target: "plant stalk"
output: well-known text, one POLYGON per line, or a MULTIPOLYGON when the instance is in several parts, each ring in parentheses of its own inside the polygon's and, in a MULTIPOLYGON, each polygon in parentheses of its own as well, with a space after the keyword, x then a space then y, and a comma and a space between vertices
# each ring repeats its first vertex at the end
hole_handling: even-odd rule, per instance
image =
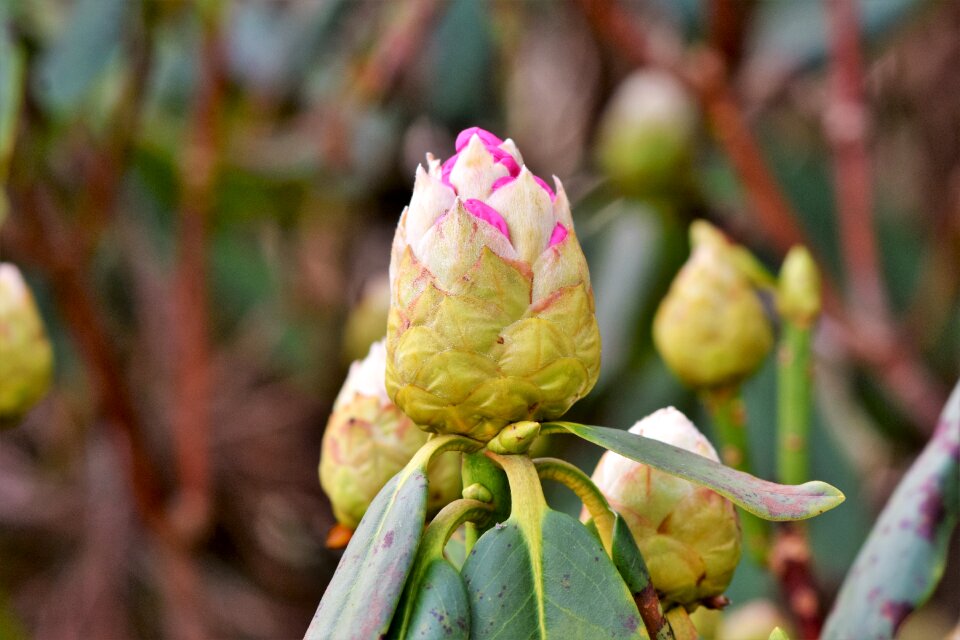
MULTIPOLYGON (((751 460, 746 425, 746 412, 739 385, 725 387, 701 391, 701 397, 710 414, 718 434, 721 445, 721 458, 726 465, 743 472, 751 473, 751 460)), ((767 522, 741 509, 738 509, 747 550, 758 564, 765 567, 769 548, 770 528, 767 522)))

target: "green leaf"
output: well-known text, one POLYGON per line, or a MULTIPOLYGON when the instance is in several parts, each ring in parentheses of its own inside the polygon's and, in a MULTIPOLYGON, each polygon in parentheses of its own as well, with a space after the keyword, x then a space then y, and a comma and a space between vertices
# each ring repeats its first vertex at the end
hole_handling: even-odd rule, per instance
POLYGON ((39 63, 34 85, 37 95, 48 109, 54 112, 63 113, 76 109, 108 64, 119 47, 123 25, 127 12, 137 4, 123 0, 79 0, 74 6, 64 31, 50 49, 44 52, 39 63))
POLYGON ((834 508, 844 500, 843 494, 831 485, 818 481, 808 482, 801 485, 782 485, 760 479, 674 446, 621 430, 566 422, 545 423, 544 428, 558 428, 631 459, 712 489, 751 513, 768 520, 781 521, 806 519, 834 508))
MULTIPOLYGON (((9 161, 13 148, 18 115, 23 91, 23 54, 13 41, 6 24, 6 11, 0 8, 0 188, 5 181, 9 161)), ((2 223, 4 211, 0 210, 0 223, 2 223)))
POLYGON ((363 639, 381 637, 389 627, 415 557, 423 529, 428 491, 426 469, 432 457, 446 450, 475 448, 476 443, 456 436, 442 436, 428 441, 405 468, 390 480, 372 502, 354 534, 322 599, 306 634, 307 639, 363 639))
POLYGON ((630 593, 597 539, 578 520, 547 508, 535 470, 529 458, 518 456, 493 457, 507 470, 513 499, 513 511, 509 519, 487 531, 477 542, 462 569, 471 606, 471 638, 478 640, 530 638, 647 638, 646 633, 630 593))
POLYGON ((467 594, 463 579, 450 562, 442 558, 436 558, 427 565, 417 588, 417 594, 404 638, 423 640, 434 639, 468 640, 470 636, 470 608, 467 594))
POLYGON ((449 504, 442 509, 427 529, 419 548, 416 561, 407 583, 388 636, 391 640, 412 639, 422 640, 436 638, 469 638, 471 616, 469 603, 463 579, 455 567, 444 555, 444 549, 452 534, 465 522, 486 518, 493 509, 491 504, 469 499, 462 499, 449 504))
POLYGON ((620 575, 630 590, 647 625, 648 632, 654 633, 656 640, 674 640, 674 634, 664 618, 659 601, 646 564, 632 534, 623 518, 616 512, 613 528, 613 538, 611 552, 612 560, 620 575))
POLYGON ((960 382, 945 407, 933 436, 895 490, 858 555, 841 589, 822 636, 826 639, 855 637, 892 638, 907 615, 928 599, 942 576, 950 538, 960 516, 960 405, 960 382))

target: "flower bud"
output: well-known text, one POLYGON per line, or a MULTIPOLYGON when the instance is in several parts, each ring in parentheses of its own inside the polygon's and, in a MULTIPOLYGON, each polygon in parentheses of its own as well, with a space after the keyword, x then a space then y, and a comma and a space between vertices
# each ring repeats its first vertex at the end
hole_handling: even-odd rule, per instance
POLYGON ((428 155, 428 169, 418 168, 411 202, 401 216, 394 241, 391 264, 391 307, 388 321, 386 387, 391 399, 424 430, 440 433, 457 433, 487 442, 509 423, 556 419, 594 386, 599 369, 600 342, 587 266, 574 231, 568 200, 558 179, 555 191, 526 168, 514 144, 479 129, 468 129, 457 138, 457 154, 442 164, 428 155))
POLYGON ((389 308, 390 292, 389 281, 386 272, 366 282, 360 299, 350 312, 345 325, 343 342, 346 361, 362 359, 369 350, 370 346, 383 338, 389 308))
POLYGON ((821 305, 820 277, 816 264, 808 250, 802 246, 795 246, 788 253, 782 265, 778 284, 777 307, 782 316, 795 324, 808 328, 820 313, 821 305))
POLYGON ((788 619, 778 607, 770 601, 765 599, 756 599, 745 603, 725 613, 718 632, 718 640, 768 640, 771 636, 771 632, 776 628, 781 628, 788 637, 792 635, 789 630, 791 626, 788 619))
POLYGON ((773 341, 772 331, 762 304, 748 276, 741 267, 744 250, 728 241, 725 236, 707 222, 695 221, 691 227, 692 254, 676 277, 656 313, 653 329, 654 342, 667 365, 685 383, 696 388, 707 388, 738 383, 756 369, 770 351, 773 341))
POLYGON ((45 394, 49 388, 52 372, 52 349, 34 299, 16 266, 0 262, 0 427, 15 425, 45 394))
POLYGON ((696 130, 697 114, 692 100, 684 87, 670 75, 661 71, 644 70, 633 73, 623 81, 612 98, 600 124, 597 145, 597 155, 600 166, 616 185, 626 193, 639 197, 670 195, 684 186, 689 177, 696 130))
MULTIPOLYGON (((391 477, 401 470, 427 440, 429 435, 422 431, 390 401, 384 388, 385 349, 382 340, 373 344, 367 357, 354 363, 336 400, 323 437, 319 470, 321 484, 329 498, 336 518, 343 525, 352 529, 356 527, 375 496, 391 477)), ((428 470, 429 492, 428 508, 433 512, 460 496, 461 487, 459 453, 443 453, 432 462, 428 470)))
MULTIPOLYGON (((612 452, 605 452, 592 475, 593 481, 628 525, 648 566, 652 581, 666 609, 675 604, 691 608, 702 600, 722 594, 730 582, 740 558, 741 538, 738 518, 732 503, 710 489, 636 462, 612 452)), ((682 413, 671 407, 659 410, 634 425, 629 432, 671 444, 715 461, 720 461, 712 445, 682 413)))

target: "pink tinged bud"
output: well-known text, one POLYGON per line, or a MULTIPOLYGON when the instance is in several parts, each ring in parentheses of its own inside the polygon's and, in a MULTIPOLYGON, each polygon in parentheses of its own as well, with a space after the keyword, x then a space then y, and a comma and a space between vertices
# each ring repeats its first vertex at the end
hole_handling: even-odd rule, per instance
POLYGON ((511 154, 504 150, 494 146, 487 146, 487 149, 491 154, 496 162, 503 165, 508 171, 510 176, 515 177, 520 174, 520 166, 511 154))
POLYGON ((534 176, 534 181, 539 185, 547 192, 550 197, 551 201, 555 201, 556 197, 555 193, 547 183, 541 178, 537 176, 534 176))
POLYGON ((495 135, 490 132, 478 127, 470 127, 460 132, 457 137, 455 147, 457 152, 461 151, 468 144, 470 139, 473 135, 477 135, 486 146, 498 146, 504 142, 495 135))
MULTIPOLYGON (((552 201, 556 201, 556 195, 552 188, 541 178, 534 175, 533 180, 546 191, 552 201)), ((493 183, 491 190, 493 192, 515 180, 516 176, 511 175, 500 178, 493 183)))
POLYGON ((551 235, 549 242, 549 247, 552 247, 564 241, 568 235, 568 231, 561 223, 557 223, 551 235))
POLYGON ((450 180, 451 173, 460 154, 454 154, 443 163, 441 169, 441 179, 444 184, 452 187, 450 180))
POLYGON ((468 199, 463 202, 465 208, 470 214, 490 224, 496 228, 509 240, 510 236, 508 226, 505 220, 500 213, 490 206, 480 200, 474 199, 468 199))

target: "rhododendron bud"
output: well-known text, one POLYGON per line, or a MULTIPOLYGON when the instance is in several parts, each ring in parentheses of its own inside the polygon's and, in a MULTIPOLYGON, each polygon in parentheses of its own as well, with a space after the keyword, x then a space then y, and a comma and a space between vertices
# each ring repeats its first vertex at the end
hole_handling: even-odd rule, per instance
POLYGON ((725 613, 718 632, 718 640, 767 640, 772 637, 771 632, 776 628, 781 628, 788 637, 793 636, 789 620, 781 610, 770 600, 762 599, 755 599, 747 602, 725 613))
POLYGON ((17 267, 11 264, 0 263, 0 427, 15 425, 44 395, 49 388, 52 371, 52 349, 35 302, 17 267))
MULTIPOLYGON (((354 362, 335 403, 323 437, 319 471, 321 483, 331 502, 335 516, 340 523, 349 528, 355 528, 375 496, 394 474, 401 470, 427 440, 429 435, 422 431, 390 401, 384 388, 385 349, 382 340, 371 346, 369 354, 364 360, 354 362)), ((461 495, 459 453, 444 453, 434 460, 428 471, 429 491, 428 509, 435 511, 461 495)))
POLYGON ((661 71, 642 70, 632 74, 623 81, 612 98, 600 124, 597 142, 597 153, 599 164, 606 174, 626 193, 643 197, 669 195, 685 185, 689 178, 696 130, 697 116, 693 101, 683 86, 671 75, 661 71))
POLYGON ((510 423, 528 420, 539 421, 557 418, 594 386, 599 369, 600 341, 586 261, 574 232, 569 203, 558 179, 555 190, 529 171, 512 141, 504 141, 484 130, 468 129, 457 138, 457 154, 443 164, 428 154, 428 168, 418 167, 412 200, 401 216, 394 241, 391 264, 391 309, 388 323, 386 388, 392 400, 423 429, 439 433, 458 433, 486 442, 510 423))
MULTIPOLYGON (((702 600, 722 594, 730 582, 740 558, 741 548, 739 522, 733 504, 712 490, 631 460, 612 452, 605 452, 592 475, 593 481, 628 524, 649 569, 652 581, 667 609, 673 603, 693 609, 702 600)), ((682 413, 671 407, 657 411, 634 425, 629 432, 671 444, 715 461, 720 461, 712 445, 682 413)))
POLYGON ((821 310, 821 297, 819 272, 813 257, 805 247, 796 246, 789 251, 782 265, 779 279, 777 300, 778 309, 783 317, 801 326, 808 327, 814 322, 821 310))
POLYGON ((663 359, 675 374, 690 386, 704 388, 736 384, 755 370, 770 351, 773 340, 772 331, 762 304, 747 272, 743 249, 733 244, 719 231, 705 221, 695 221, 691 227, 692 253, 676 277, 656 313, 653 329, 654 341, 663 359))

